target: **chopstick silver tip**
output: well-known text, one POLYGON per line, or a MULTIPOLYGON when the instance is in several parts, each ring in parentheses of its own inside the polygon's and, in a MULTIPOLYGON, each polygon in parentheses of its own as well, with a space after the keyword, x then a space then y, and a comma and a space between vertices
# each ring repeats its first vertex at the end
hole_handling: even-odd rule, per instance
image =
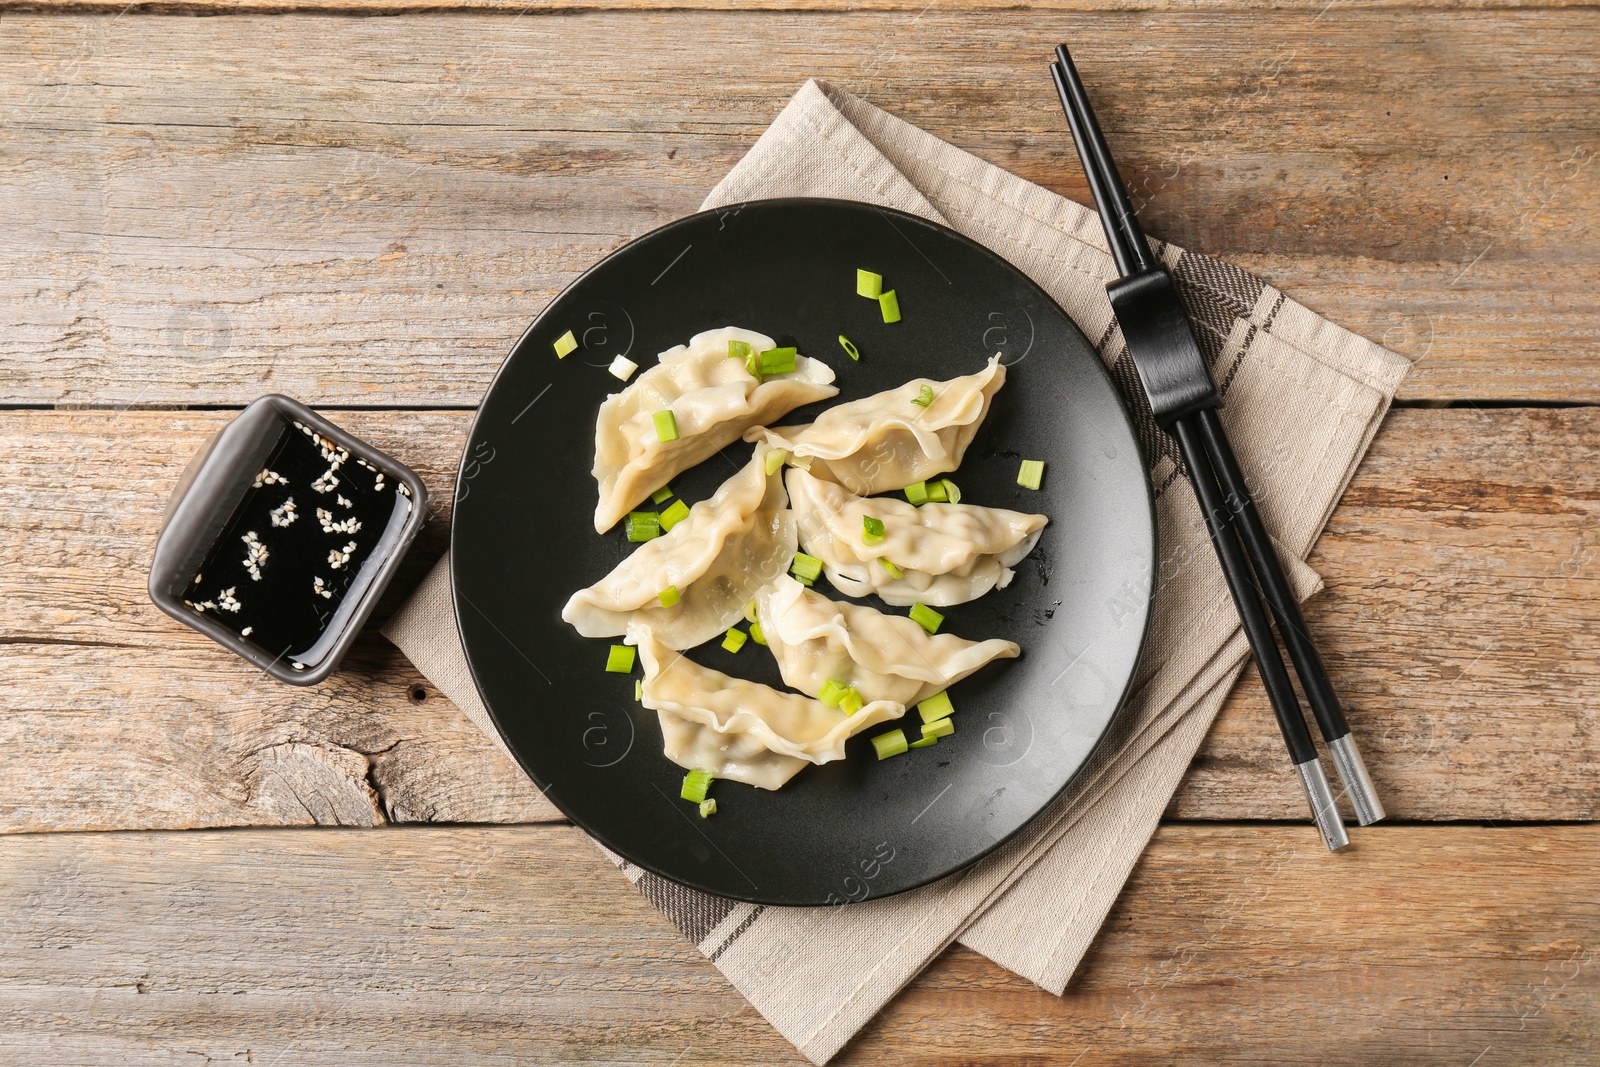
POLYGON ((1319 761, 1312 759, 1295 766, 1302 784, 1316 824, 1329 851, 1336 852, 1349 846, 1350 841, 1337 807, 1336 801, 1319 761))
POLYGON ((1368 772, 1363 759, 1352 735, 1346 735, 1327 743, 1341 779, 1351 800, 1358 822, 1363 826, 1371 825, 1385 818, 1386 812, 1368 772))

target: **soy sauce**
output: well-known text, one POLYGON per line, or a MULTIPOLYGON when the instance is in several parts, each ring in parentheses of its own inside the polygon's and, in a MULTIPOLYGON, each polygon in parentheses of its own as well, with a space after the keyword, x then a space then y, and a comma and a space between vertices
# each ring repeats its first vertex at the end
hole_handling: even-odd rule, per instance
POLYGON ((317 664, 327 652, 323 638, 342 608, 355 605, 381 561, 383 547, 393 542, 413 508, 408 489, 401 483, 301 423, 284 419, 282 434, 182 598, 190 609, 206 614, 298 670, 317 664))

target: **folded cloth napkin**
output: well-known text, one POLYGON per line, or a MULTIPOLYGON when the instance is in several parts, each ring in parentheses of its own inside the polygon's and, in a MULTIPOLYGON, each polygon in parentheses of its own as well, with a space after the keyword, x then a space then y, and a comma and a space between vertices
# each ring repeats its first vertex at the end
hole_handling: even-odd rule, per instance
MULTIPOLYGON (((828 196, 890 205, 943 223, 1001 254, 1047 289, 1094 342, 1135 409, 1157 492, 1161 557, 1152 629, 1125 715, 1066 793, 1004 847, 966 871, 901 896, 829 909, 773 908, 732 902, 683 888, 611 856, 640 889, 808 1059, 822 1065, 943 948, 956 939, 1056 994, 1062 992, 1127 878, 1249 652, 1176 450, 1152 423, 1103 289, 1115 271, 1094 212, 994 167, 837 88, 808 83, 712 193, 703 208, 781 196, 828 196)), ((1315 315, 1259 279, 1214 259, 1158 243, 1158 255, 1177 280, 1224 401, 1222 417, 1300 597, 1315 591, 1319 579, 1303 564, 1409 367, 1408 361, 1315 315)), ((384 630, 415 664, 491 736, 496 736, 472 682, 454 627, 446 558, 384 630)))

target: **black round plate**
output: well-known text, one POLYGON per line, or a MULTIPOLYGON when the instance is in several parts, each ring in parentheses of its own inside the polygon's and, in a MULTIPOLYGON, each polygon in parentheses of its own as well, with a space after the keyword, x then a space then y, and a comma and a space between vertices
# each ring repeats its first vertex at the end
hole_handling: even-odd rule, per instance
MULTIPOLYGON (((820 905, 899 893, 961 869, 1004 842, 1064 789, 1104 735, 1130 684, 1146 632, 1156 552, 1152 493, 1131 422, 1094 349, 1059 306, 1023 273, 980 245, 922 218, 865 204, 817 198, 754 202, 684 218, 630 243, 588 271, 541 314, 517 344, 484 399, 464 454, 454 512, 452 569, 458 627, 479 690, 507 745, 556 806, 604 845, 651 872, 710 893, 766 905, 820 905), (989 355, 1002 352, 1009 376, 955 478, 966 502, 1048 514, 1051 524, 1008 588, 946 611, 945 631, 974 639, 1008 637, 1023 646, 1022 658, 992 664, 952 689, 957 732, 931 747, 879 762, 866 735, 852 740, 847 760, 805 769, 778 793, 724 781, 714 785, 718 814, 706 820, 678 796, 683 771, 664 758, 656 714, 633 701, 634 676, 604 672, 609 641, 583 640, 559 618, 569 594, 603 576, 633 549, 619 527, 597 536, 591 521, 598 491, 590 473, 597 407, 622 385, 605 368, 621 353, 648 369, 658 353, 702 331, 731 324, 759 331, 835 368, 839 398, 795 412, 783 422, 810 422, 823 407, 894 387, 917 375, 939 379, 979 371, 989 355), (876 303, 855 294, 855 269, 876 270, 897 293, 904 320, 886 326, 876 303), (1019 461, 1047 461, 1042 491, 1017 486, 1019 461), (552 343, 571 329, 583 346, 562 361, 552 343), (840 349, 841 333, 860 348, 858 364, 840 349)), ((772 656, 752 642, 733 655, 713 641, 690 656, 718 670, 781 686, 772 656)), ((688 503, 706 498, 748 458, 750 445, 737 444, 671 482, 688 503)), ((843 600, 823 579, 816 589, 843 600)))

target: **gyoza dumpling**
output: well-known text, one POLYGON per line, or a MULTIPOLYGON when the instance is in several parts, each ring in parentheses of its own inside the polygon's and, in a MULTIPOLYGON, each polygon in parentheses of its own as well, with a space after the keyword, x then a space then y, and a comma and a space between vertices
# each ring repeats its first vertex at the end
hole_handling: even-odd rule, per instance
POLYGON ((928 503, 918 507, 892 497, 863 498, 798 468, 790 468, 786 478, 802 551, 823 561, 824 572, 833 586, 850 597, 875 593, 887 603, 903 607, 918 602, 935 607, 969 602, 997 587, 1004 588, 1015 574, 1010 568, 1031 552, 1048 517, 966 504, 928 503), (878 518, 884 524, 884 541, 871 547, 863 543, 863 516, 878 518), (879 560, 888 560, 904 574, 898 580, 879 560))
POLYGON ((904 704, 881 700, 866 704, 852 716, 809 697, 779 691, 763 684, 729 676, 698 664, 666 647, 646 625, 631 627, 626 641, 637 646, 644 673, 642 705, 659 712, 667 757, 681 766, 768 789, 777 789, 807 763, 820 764, 843 758, 845 741, 860 731, 904 714, 904 704))
POLYGON ((909 617, 886 615, 868 606, 834 602, 784 574, 755 596, 762 634, 779 665, 785 684, 815 697, 829 680, 854 689, 865 700, 887 700, 909 706, 945 689, 995 659, 1017 657, 1019 645, 999 638, 976 643, 951 634, 930 634, 909 617))
POLYGON ((740 360, 729 358, 729 341, 742 341, 758 353, 776 347, 774 340, 760 333, 730 327, 696 334, 687 346, 680 345, 661 353, 658 365, 642 373, 630 386, 603 402, 597 420, 593 474, 600 488, 594 528, 602 533, 675 475, 703 461, 754 427, 778 418, 800 406, 838 394, 831 368, 815 360, 797 355, 794 372, 755 379, 740 360), (658 436, 654 415, 669 408, 673 413, 678 439, 664 443, 658 436))
POLYGON ((692 505, 689 515, 664 535, 644 543, 595 585, 572 594, 561 615, 585 637, 621 636, 635 619, 652 627, 667 646, 676 649, 692 647, 720 634, 738 619, 756 590, 784 571, 795 553, 797 542, 792 513, 787 510, 780 465, 766 473, 767 446, 759 444, 747 465, 723 484, 711 498, 692 505), (675 586, 681 599, 669 608, 661 605, 659 594, 675 586))
POLYGON ((810 425, 755 429, 745 436, 747 440, 763 439, 790 452, 797 464, 862 496, 895 490, 956 469, 986 415, 993 396, 1005 382, 1005 370, 996 355, 980 373, 940 382, 919 377, 895 389, 827 409, 810 425), (924 386, 931 388, 934 397, 926 408, 914 403, 924 386))

